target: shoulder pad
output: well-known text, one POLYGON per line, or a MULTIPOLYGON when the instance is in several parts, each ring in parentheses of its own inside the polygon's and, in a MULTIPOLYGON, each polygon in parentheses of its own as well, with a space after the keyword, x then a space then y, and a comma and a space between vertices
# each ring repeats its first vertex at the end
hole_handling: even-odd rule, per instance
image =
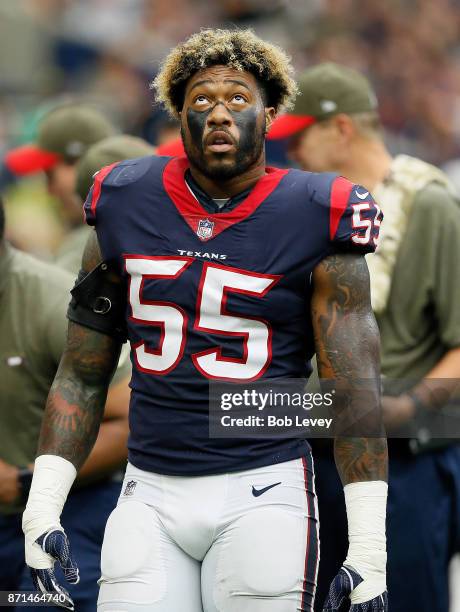
POLYGON ((337 176, 337 173, 316 173, 295 169, 291 169, 288 176, 291 183, 300 186, 301 190, 305 190, 307 201, 314 201, 318 204, 328 209, 330 204, 331 186, 337 176))
MULTIPOLYGON (((156 165, 161 166, 161 159, 155 156, 152 155, 134 159, 125 160, 116 164, 104 179, 104 187, 121 187, 135 182, 144 176, 149 170, 154 169, 156 165)), ((96 173, 95 178, 98 177, 96 173)), ((103 169, 99 172, 103 172, 103 169)))
POLYGON ((335 250, 362 253, 366 253, 374 251, 378 243, 379 230, 383 216, 380 209, 373 199, 371 194, 363 187, 353 183, 335 173, 316 173, 304 172, 295 170, 295 180, 304 182, 307 192, 307 199, 317 205, 317 218, 318 224, 325 224, 328 229, 329 241, 335 250))
POLYGON ((363 254, 375 251, 378 244, 380 227, 383 217, 381 210, 365 187, 351 182, 343 177, 336 177, 331 185, 330 204, 330 221, 329 225, 330 233, 330 240, 338 250, 345 250, 363 254))
POLYGON ((92 226, 96 225, 96 208, 99 212, 101 205, 104 207, 107 199, 111 197, 115 188, 119 188, 134 184, 150 172, 157 176, 161 175, 164 164, 165 166, 169 158, 160 158, 154 155, 139 158, 126 160, 106 166, 94 175, 94 181, 84 204, 84 211, 86 223, 92 226))
POLYGON ((329 208, 332 184, 337 176, 337 173, 305 173, 307 176, 307 186, 310 198, 320 205, 329 208))

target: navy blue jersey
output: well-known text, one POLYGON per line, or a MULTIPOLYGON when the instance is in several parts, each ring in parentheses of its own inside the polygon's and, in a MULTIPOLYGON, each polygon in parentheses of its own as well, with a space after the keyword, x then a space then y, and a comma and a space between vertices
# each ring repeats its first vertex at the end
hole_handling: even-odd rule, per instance
POLYGON ((310 314, 311 274, 317 263, 340 249, 364 253, 375 250, 381 213, 367 191, 336 175, 269 168, 243 202, 228 212, 210 214, 201 206, 183 179, 188 165, 186 158, 147 157, 112 165, 99 171, 84 207, 88 224, 95 225, 104 260, 113 260, 127 283, 127 321, 133 366, 130 416, 129 460, 141 469, 172 475, 202 475, 249 469, 301 457, 309 450, 306 440, 210 439, 208 429, 208 380, 244 382, 265 378, 307 378, 314 347, 310 314))

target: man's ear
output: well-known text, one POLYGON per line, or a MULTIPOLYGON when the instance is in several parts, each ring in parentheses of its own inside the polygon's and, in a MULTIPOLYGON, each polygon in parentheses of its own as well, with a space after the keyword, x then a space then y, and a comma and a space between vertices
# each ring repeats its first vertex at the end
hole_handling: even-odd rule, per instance
POLYGON ((265 133, 269 133, 268 132, 272 124, 276 117, 276 112, 274 107, 265 107, 264 111, 265 113, 266 128, 265 133))
POLYGON ((354 123, 352 118, 347 114, 343 113, 338 113, 334 118, 334 122, 336 125, 337 129, 340 134, 344 139, 349 140, 356 134, 356 127, 354 123))

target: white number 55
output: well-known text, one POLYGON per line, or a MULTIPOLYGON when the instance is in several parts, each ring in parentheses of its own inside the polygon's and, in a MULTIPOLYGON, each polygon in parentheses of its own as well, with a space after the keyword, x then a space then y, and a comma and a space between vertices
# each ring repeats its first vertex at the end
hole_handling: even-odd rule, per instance
MULTIPOLYGON (((216 346, 192 355, 193 364, 207 378, 223 380, 254 380, 260 377, 271 363, 272 332, 268 322, 258 317, 241 316, 227 311, 227 300, 230 293, 244 294, 263 298, 279 279, 279 276, 262 274, 205 262, 198 290, 194 330, 230 337, 240 337, 243 342, 243 356, 239 358, 222 356, 222 346, 216 346)), ((132 320, 143 325, 152 325, 160 328, 160 339, 156 348, 149 347, 144 340, 132 345, 136 366, 143 372, 165 375, 177 366, 184 353, 187 330, 187 315, 181 307, 171 302, 146 300, 143 296, 144 279, 154 278, 174 281, 195 261, 186 257, 155 257, 128 255, 125 259, 127 272, 129 276, 129 299, 132 310, 132 320)))

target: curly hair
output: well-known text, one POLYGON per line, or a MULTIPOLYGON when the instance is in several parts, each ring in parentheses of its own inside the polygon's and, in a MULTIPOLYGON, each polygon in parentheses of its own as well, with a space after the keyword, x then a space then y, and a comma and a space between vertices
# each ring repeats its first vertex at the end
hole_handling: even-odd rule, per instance
POLYGON ((156 100, 164 105, 173 116, 177 117, 182 108, 187 81, 197 72, 214 65, 224 65, 239 71, 246 71, 254 75, 264 90, 267 104, 274 107, 277 113, 283 108, 290 108, 297 93, 297 87, 293 77, 293 69, 290 63, 290 58, 278 47, 262 40, 249 29, 242 30, 204 29, 170 51, 162 65, 159 73, 150 86, 156 91, 156 100))

